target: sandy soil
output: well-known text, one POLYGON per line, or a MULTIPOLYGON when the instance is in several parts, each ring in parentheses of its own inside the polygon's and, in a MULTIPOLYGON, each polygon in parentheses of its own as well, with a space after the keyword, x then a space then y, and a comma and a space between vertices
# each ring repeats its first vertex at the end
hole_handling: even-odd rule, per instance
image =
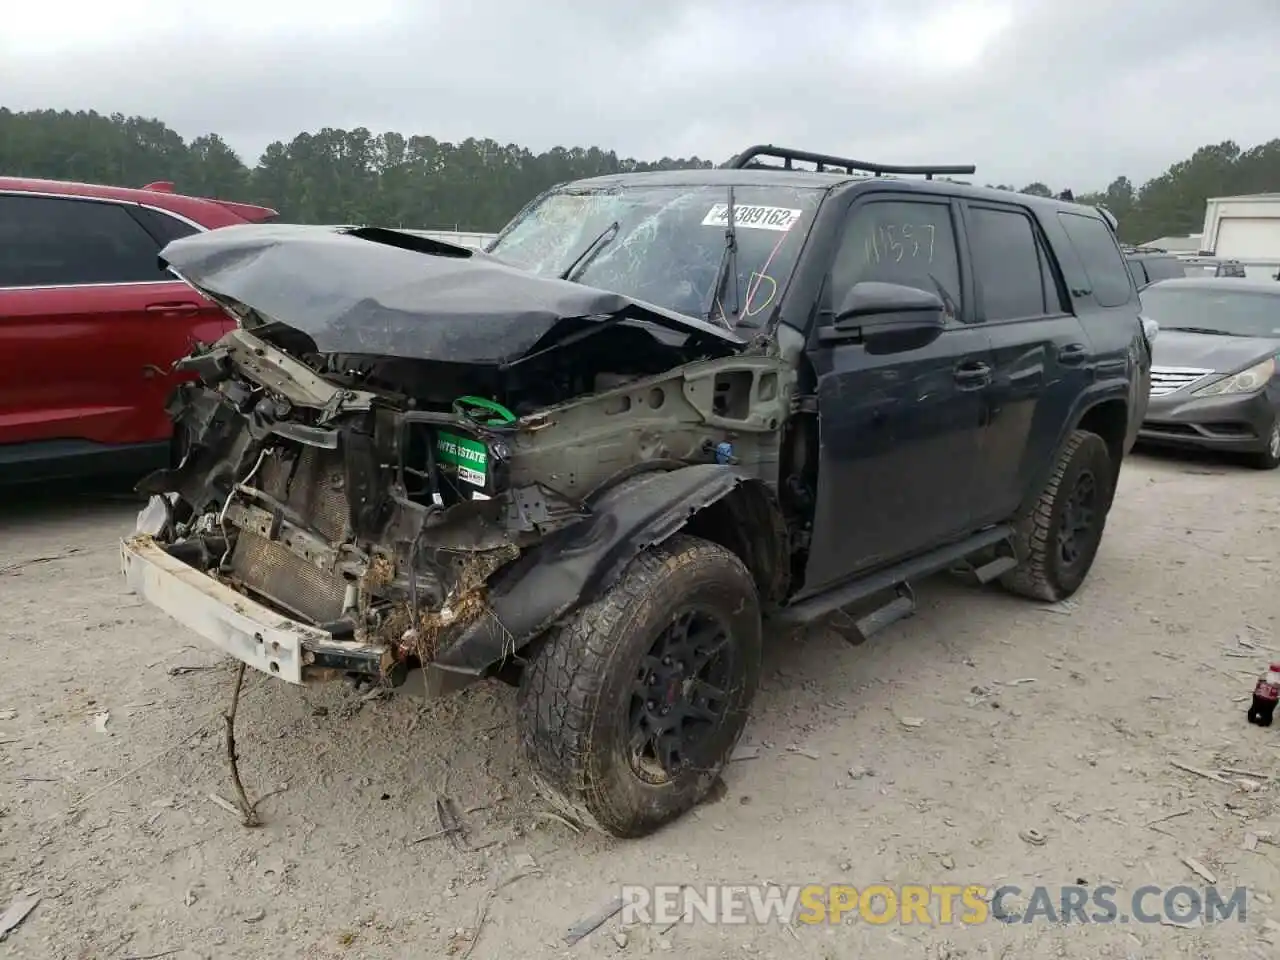
POLYGON ((920 614, 856 649, 829 634, 773 642, 748 739, 760 756, 730 764, 724 796, 647 841, 624 843, 578 833, 550 817, 530 789, 515 748, 512 690, 489 684, 446 701, 366 700, 342 684, 305 692, 252 675, 239 711, 242 769, 251 796, 281 790, 262 803, 263 827, 247 830, 208 796, 230 796, 218 715, 230 690, 231 666, 123 590, 114 544, 135 513, 134 503, 57 494, 36 499, 5 496, 0 512, 0 909, 29 892, 44 899, 0 947, 0 955, 25 958, 325 958, 626 956, 825 958, 1276 957, 1280 949, 1280 880, 1280 812, 1280 731, 1245 724, 1246 697, 1270 647, 1280 652, 1275 572, 1280 561, 1280 488, 1276 476, 1210 461, 1132 457, 1090 582, 1065 609, 1052 609, 943 578, 922 587, 920 614), (1249 886, 1248 921, 1202 926, 1021 924, 803 927, 686 925, 621 929, 617 917, 571 948, 563 934, 610 899, 620 883, 848 883, 1115 884, 1123 897, 1144 885, 1202 885, 1183 857, 1198 861, 1224 887, 1249 886), (465 844, 417 839, 437 829, 437 793, 453 797, 469 828, 465 844), (1171 759, 1207 769, 1239 768, 1276 778, 1218 782, 1173 767, 1171 759))

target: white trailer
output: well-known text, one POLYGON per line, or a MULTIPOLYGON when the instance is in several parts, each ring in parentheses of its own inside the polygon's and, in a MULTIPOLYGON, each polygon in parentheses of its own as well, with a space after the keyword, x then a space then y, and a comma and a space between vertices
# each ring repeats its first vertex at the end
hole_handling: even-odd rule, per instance
POLYGON ((1280 192, 1242 196, 1207 199, 1205 219, 1201 240, 1201 255, 1223 260, 1234 260, 1243 265, 1248 277, 1274 278, 1280 268, 1280 192))

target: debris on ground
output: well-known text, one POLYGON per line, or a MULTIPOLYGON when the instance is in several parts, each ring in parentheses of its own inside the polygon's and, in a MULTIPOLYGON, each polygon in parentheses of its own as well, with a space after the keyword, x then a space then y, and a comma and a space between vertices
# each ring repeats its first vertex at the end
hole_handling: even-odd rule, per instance
POLYGON ((1216 875, 1201 863, 1193 858, 1184 856, 1182 862, 1208 884, 1213 885, 1217 883, 1216 875))
POLYGON ((729 761, 733 762, 754 759, 758 758, 761 754, 759 746, 750 746, 740 745, 735 748, 730 755, 729 761))
POLYGON ((1198 768, 1194 766, 1175 760, 1170 760, 1169 763, 1176 768, 1219 783, 1230 785, 1230 781, 1218 773, 1198 768))
POLYGON ((0 575, 14 574, 30 566, 48 563, 74 556, 82 552, 79 548, 73 548, 63 553, 37 557, 2 566, 0 566, 0 575))
POLYGON ((532 855, 526 853, 522 853, 516 855, 513 859, 513 867, 518 871, 532 871, 539 870, 536 860, 532 855))
POLYGON ((222 809, 234 816, 238 818, 242 817, 242 812, 235 804, 216 794, 211 793, 207 795, 209 800, 222 809))
POLYGON ((1045 835, 1037 829, 1029 828, 1020 831, 1018 836, 1026 842, 1035 846, 1040 846, 1044 845, 1047 839, 1045 835))
POLYGON ((1220 772, 1228 775, 1248 778, 1263 781, 1270 779, 1270 775, 1248 770, 1230 767, 1221 767, 1220 772))
POLYGON ((227 711, 224 715, 224 746, 243 826, 251 828, 259 826, 261 822, 257 815, 256 808, 257 804, 249 801, 239 773, 235 736, 235 721, 247 664, 242 661, 238 665, 230 703, 227 711))
POLYGON ((1158 824, 1183 816, 1187 815, 1193 812, 1192 808, 1186 808, 1146 822, 1145 827, 1153 828, 1158 824))
POLYGON ((925 722, 924 718, 912 717, 900 717, 899 720, 902 725, 909 728, 919 728, 923 726, 925 722))
POLYGON ((443 828, 413 839, 410 843, 417 844, 458 832, 461 828, 457 825, 447 828, 443 828))
POLYGON ((11 931, 18 927, 42 900, 41 896, 33 895, 18 898, 12 902, 0 917, 0 941, 5 940, 11 931))
POLYGON ((167 674, 171 676, 178 676, 185 675, 197 672, 217 669, 217 665, 180 665, 171 667, 167 669, 167 674))
POLYGON ((801 756, 816 761, 822 759, 817 752, 792 744, 786 747, 787 752, 801 756))
POLYGON ((463 836, 462 838, 463 829, 452 800, 446 796, 439 796, 436 800, 436 806, 437 816, 440 827, 437 835, 448 835, 456 849, 462 850, 463 836))
POLYGON ((102 712, 94 715, 94 724, 95 730, 99 733, 109 735, 108 724, 111 717, 110 712, 102 712))
POLYGON ((565 943, 572 946, 585 937, 600 927, 622 910, 623 901, 621 896, 617 896, 596 913, 589 916, 570 929, 564 936, 565 943))

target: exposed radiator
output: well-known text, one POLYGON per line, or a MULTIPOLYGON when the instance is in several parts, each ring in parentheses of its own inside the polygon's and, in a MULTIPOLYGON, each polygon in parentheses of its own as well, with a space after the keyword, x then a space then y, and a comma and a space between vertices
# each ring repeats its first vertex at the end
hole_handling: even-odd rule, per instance
MULTIPOLYGON (((347 582, 340 576, 326 574, 282 545, 253 532, 241 530, 231 558, 231 565, 236 577, 250 589, 295 615, 315 623, 335 621, 342 614, 347 582)), ((343 490, 342 458, 338 452, 303 446, 296 463, 272 454, 265 459, 259 483, 264 492, 285 504, 324 538, 336 542, 345 538, 348 514, 347 500, 343 490)))
POLYGON ((334 542, 345 538, 349 512, 347 499, 343 490, 344 480, 343 465, 340 453, 304 445, 290 474, 290 467, 293 462, 276 455, 269 456, 263 464, 262 489, 271 496, 283 502, 297 515, 307 520, 322 537, 334 542))
POLYGON ((346 587, 343 577, 326 574, 277 543, 252 532, 241 530, 230 562, 236 577, 252 590, 296 615, 315 623, 326 623, 337 619, 342 613, 346 587))

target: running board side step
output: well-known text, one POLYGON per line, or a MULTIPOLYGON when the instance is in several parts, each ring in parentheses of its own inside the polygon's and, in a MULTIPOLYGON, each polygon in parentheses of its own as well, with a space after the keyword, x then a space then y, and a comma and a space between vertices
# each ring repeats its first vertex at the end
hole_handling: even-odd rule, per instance
POLYGON ((1018 566, 1018 560, 1012 556, 999 556, 974 570, 973 574, 979 584, 984 585, 992 582, 1018 566))
POLYGON ((832 616, 829 626, 852 645, 860 645, 884 629, 914 614, 916 607, 914 592, 908 583, 901 583, 895 589, 895 595, 892 599, 855 620, 843 611, 838 611, 832 616))
MULTIPOLYGON (((943 571, 983 550, 1003 544, 1009 545, 1014 532, 1009 525, 999 525, 900 564, 802 599, 773 613, 772 619, 784 625, 799 625, 813 622, 891 589, 897 594, 888 604, 863 618, 875 631, 901 619, 914 609, 914 601, 907 584, 943 571)), ((1016 565, 1012 557, 998 557, 977 570, 991 579, 1012 568, 1006 562, 1016 565)))

